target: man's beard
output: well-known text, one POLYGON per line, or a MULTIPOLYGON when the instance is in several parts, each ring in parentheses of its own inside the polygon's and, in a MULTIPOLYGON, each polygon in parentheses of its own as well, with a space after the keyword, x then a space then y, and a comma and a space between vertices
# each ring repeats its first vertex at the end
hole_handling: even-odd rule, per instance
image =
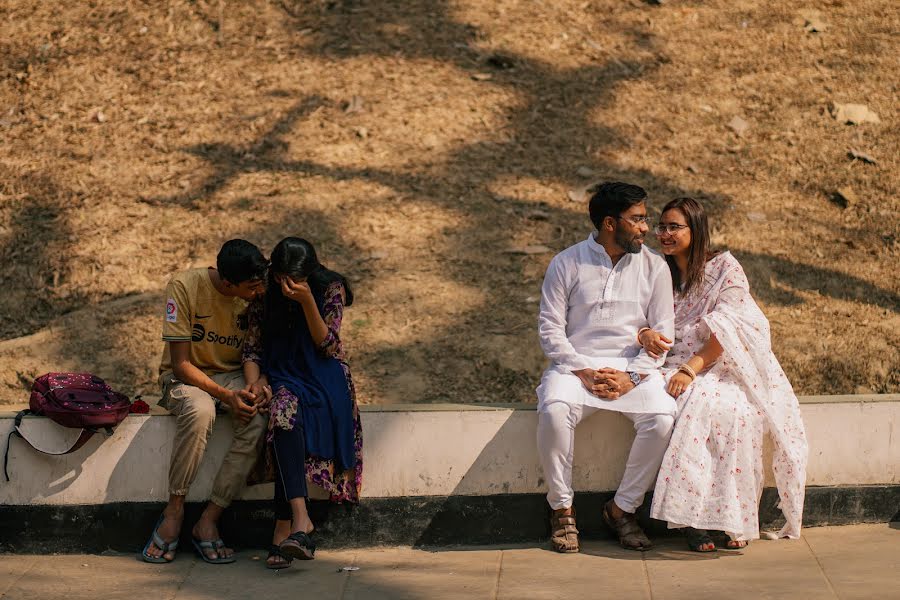
POLYGON ((615 242, 627 252, 625 253, 638 253, 642 250, 642 245, 643 236, 634 237, 626 233, 620 229, 617 229, 615 236, 615 242))

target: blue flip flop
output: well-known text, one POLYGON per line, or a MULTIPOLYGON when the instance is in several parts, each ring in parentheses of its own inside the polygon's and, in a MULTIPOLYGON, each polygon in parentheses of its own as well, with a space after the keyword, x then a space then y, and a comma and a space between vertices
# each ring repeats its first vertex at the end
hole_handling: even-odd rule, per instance
POLYGON ((192 536, 192 544, 203 561, 210 564, 227 564, 235 562, 236 558, 232 555, 231 557, 221 557, 214 559, 207 556, 206 551, 211 550, 218 552, 225 548, 224 542, 221 538, 211 541, 205 541, 199 540, 192 536))
POLYGON ((176 552, 179 542, 177 538, 171 542, 165 542, 158 533, 158 529, 166 516, 160 515, 149 540, 147 542, 141 553, 142 558, 145 562, 157 564, 168 563, 175 559, 167 559, 164 555, 170 552, 176 552), (151 544, 153 544, 162 551, 162 555, 158 557, 149 556, 148 551, 151 544))

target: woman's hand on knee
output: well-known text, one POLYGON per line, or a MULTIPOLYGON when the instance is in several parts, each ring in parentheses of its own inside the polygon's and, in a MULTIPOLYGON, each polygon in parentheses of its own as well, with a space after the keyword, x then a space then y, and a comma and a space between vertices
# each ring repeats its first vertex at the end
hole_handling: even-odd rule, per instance
POLYGON ((674 398, 678 398, 687 388, 693 381, 687 374, 679 371, 673 374, 669 380, 666 388, 668 393, 674 398))

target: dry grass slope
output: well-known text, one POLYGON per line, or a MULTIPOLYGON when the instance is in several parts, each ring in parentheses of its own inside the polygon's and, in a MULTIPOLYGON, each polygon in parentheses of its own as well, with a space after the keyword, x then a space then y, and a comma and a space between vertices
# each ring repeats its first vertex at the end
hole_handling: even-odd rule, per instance
POLYGON ((646 186, 656 209, 673 196, 701 197, 713 214, 714 240, 738 255, 770 320, 776 351, 799 393, 896 392, 900 389, 900 278, 898 274, 898 94, 900 7, 890 0, 827 0, 813 16, 784 3, 739 0, 673 1, 660 6, 610 0, 481 2, 473 0, 148 1, 55 3, 8 0, 0 8, 0 266, 4 290, 0 305, 0 401, 22 402, 26 383, 48 369, 92 369, 129 393, 155 393, 163 287, 171 271, 210 263, 223 240, 240 235, 269 249, 287 233, 313 239, 330 265, 348 275, 359 291, 345 327, 362 402, 530 401, 544 361, 536 342, 535 321, 541 278, 551 254, 585 237, 589 229, 584 203, 570 201, 566 192, 598 179, 620 179, 646 186), (881 122, 849 125, 832 117, 833 103, 866 103, 881 122), (543 244, 552 252, 519 255, 508 249, 543 244), (736 116, 750 126, 739 134, 728 125, 736 116), (876 164, 850 158, 851 149, 870 155, 876 164))

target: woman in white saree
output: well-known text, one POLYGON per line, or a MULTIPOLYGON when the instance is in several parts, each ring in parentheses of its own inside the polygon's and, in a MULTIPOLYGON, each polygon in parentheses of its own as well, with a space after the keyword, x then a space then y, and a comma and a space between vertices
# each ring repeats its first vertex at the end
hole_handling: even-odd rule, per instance
POLYGON ((772 467, 786 523, 778 536, 798 538, 801 527, 808 448, 796 395, 772 351, 768 321, 750 295, 748 281, 738 261, 728 252, 710 254, 707 217, 701 205, 691 198, 679 198, 665 205, 656 232, 670 268, 675 289, 675 341, 669 350, 670 340, 649 329, 638 333, 642 346, 653 355, 669 349, 664 368, 669 393, 677 399, 678 419, 656 483, 650 516, 668 522, 670 528, 685 528, 690 548, 701 553, 717 550, 707 530, 723 531, 729 537, 725 549, 738 550, 759 537, 759 502, 764 483, 763 436, 770 435, 774 446, 772 467))

